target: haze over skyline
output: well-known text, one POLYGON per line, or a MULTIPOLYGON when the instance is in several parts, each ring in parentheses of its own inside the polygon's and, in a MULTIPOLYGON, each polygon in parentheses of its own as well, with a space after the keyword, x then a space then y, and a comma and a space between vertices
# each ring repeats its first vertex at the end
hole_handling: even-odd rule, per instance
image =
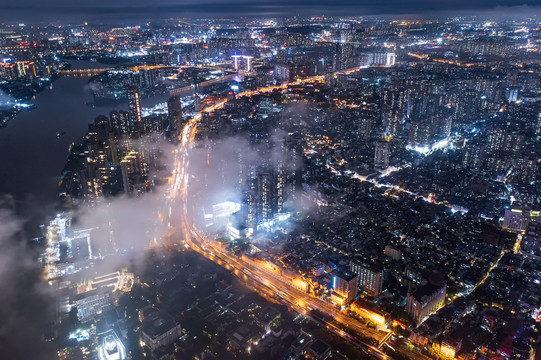
POLYGON ((205 0, 201 1, 185 0, 174 1, 160 0, 149 3, 142 0, 128 1, 124 0, 112 2, 100 0, 87 4, 62 0, 54 0, 46 2, 31 0, 25 0, 14 3, 0 4, 0 21, 16 20, 37 21, 79 21, 83 20, 100 21, 139 19, 152 17, 163 18, 186 16, 194 17, 201 16, 217 17, 240 16, 312 16, 316 15, 337 16, 371 16, 380 15, 403 16, 412 16, 485 15, 521 16, 539 14, 541 7, 540 1, 535 0, 513 1, 515 0, 447 1, 413 0, 408 1, 388 0, 375 2, 367 0, 310 1, 302 0, 289 1, 285 0, 272 1, 266 0, 253 3, 246 0, 225 1, 221 0, 205 0))

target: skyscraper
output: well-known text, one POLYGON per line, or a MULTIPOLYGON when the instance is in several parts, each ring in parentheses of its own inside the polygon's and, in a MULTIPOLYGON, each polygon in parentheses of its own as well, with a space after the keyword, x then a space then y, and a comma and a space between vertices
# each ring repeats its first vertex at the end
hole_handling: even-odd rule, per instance
POLYGON ((181 101, 179 96, 173 96, 168 99, 167 103, 168 111, 169 125, 171 129, 174 129, 180 132, 183 126, 182 121, 182 106, 181 101))
POLYGON ((537 139, 541 138, 541 112, 539 112, 535 122, 534 129, 535 134, 537 138, 537 139))
POLYGON ((289 82, 290 78, 290 69, 289 65, 282 63, 280 63, 275 65, 274 70, 274 76, 277 81, 284 82, 289 82))
POLYGON ((429 150, 435 143, 449 138, 451 130, 452 119, 451 116, 443 114, 433 114, 412 120, 410 129, 408 142, 411 147, 416 148, 421 148, 429 150))
POLYGON ((286 63, 287 59, 287 54, 285 49, 278 49, 276 55, 276 62, 281 64, 286 63))
POLYGON ((467 167, 476 168, 480 168, 482 165, 484 160, 485 150, 484 144, 477 142, 468 142, 464 147, 463 161, 463 165, 467 167))
POLYGON ((382 119, 384 130, 386 135, 396 136, 400 133, 404 116, 404 112, 407 102, 407 90, 393 88, 391 89, 387 89, 383 91, 382 102, 382 119))
POLYGON ((336 44, 335 52, 333 56, 333 71, 337 71, 349 68, 353 65, 353 46, 350 44, 336 44))
POLYGON ((390 142, 386 141, 379 141, 376 143, 375 150, 374 167, 381 169, 385 169, 389 166, 389 162, 391 153, 390 142))
POLYGON ((130 115, 130 119, 132 123, 137 124, 135 125, 138 130, 142 130, 143 128, 142 120, 141 101, 139 88, 135 86, 127 87, 128 106, 130 115))
POLYGON ((130 117, 130 113, 121 110, 119 111, 114 111, 110 112, 110 121, 112 129, 117 132, 119 136, 131 134, 134 130, 134 123, 132 123, 130 117))

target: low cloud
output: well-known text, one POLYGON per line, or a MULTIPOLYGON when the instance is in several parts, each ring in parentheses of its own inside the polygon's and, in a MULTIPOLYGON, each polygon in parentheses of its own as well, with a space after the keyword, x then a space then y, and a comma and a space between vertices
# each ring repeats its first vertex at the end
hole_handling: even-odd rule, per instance
POLYGON ((37 260, 38 252, 29 245, 23 230, 23 221, 15 216, 14 200, 7 196, 1 196, 0 201, 0 287, 0 329, 0 358, 17 360, 36 359, 52 359, 55 351, 43 341, 44 330, 47 323, 54 318, 54 299, 49 286, 41 280, 42 271, 37 260))

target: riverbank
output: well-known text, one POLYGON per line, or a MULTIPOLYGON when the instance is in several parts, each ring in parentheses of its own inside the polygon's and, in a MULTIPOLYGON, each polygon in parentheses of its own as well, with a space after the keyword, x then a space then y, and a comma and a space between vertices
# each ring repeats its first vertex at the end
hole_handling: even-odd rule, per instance
MULTIPOLYGON (((0 194, 6 194, 14 198, 19 216, 25 220, 25 230, 30 237, 40 236, 39 225, 48 221, 56 213, 57 188, 61 173, 69 154, 70 145, 82 137, 88 131, 88 124, 100 114, 108 115, 111 110, 127 110, 127 103, 103 106, 93 105, 93 98, 88 85, 88 78, 80 77, 61 77, 34 99, 36 109, 19 113, 12 119, 7 127, 0 129, 0 194), (64 135, 58 137, 59 132, 64 135)), ((91 61, 78 61, 72 63, 72 68, 108 67, 91 61)), ((167 100, 161 97, 154 97, 142 100, 142 105, 146 107, 167 100)))

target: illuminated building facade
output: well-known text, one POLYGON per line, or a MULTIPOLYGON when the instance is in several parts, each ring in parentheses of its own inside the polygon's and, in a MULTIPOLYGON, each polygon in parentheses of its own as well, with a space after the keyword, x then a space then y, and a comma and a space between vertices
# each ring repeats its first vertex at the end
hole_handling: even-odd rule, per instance
POLYGON ((253 63, 252 65, 253 58, 252 56, 240 55, 234 55, 232 56, 234 64, 234 67, 236 71, 242 71, 251 72, 253 69, 253 63))
POLYGON ((131 134, 135 132, 135 124, 131 120, 130 113, 122 110, 118 111, 112 111, 110 114, 110 119, 111 127, 121 136, 127 135, 131 134))
POLYGON ((503 230, 514 232, 521 232, 526 230, 530 221, 535 221, 539 219, 540 213, 539 211, 528 210, 515 208, 510 209, 506 209, 504 215, 502 226, 503 230))
POLYGON ((536 220, 537 221, 530 222, 527 228, 521 244, 521 250, 528 254, 536 256, 541 256, 541 222, 536 220))
POLYGON ((127 88, 128 105, 130 116, 132 123, 137 124, 138 130, 142 130, 142 119, 141 98, 140 91, 138 87, 134 86, 131 86, 127 88))
POLYGON ((380 328, 387 328, 390 316, 382 310, 375 304, 364 300, 360 298, 352 302, 350 309, 359 316, 370 321, 372 325, 374 325, 380 328))
POLYGON ((342 70, 349 68, 353 66, 353 45, 348 44, 339 43, 335 45, 335 50, 333 58, 333 71, 337 71, 342 70))
POLYGON ((406 310, 417 322, 421 322, 432 313, 442 306, 445 300, 447 286, 445 284, 441 285, 437 285, 429 283, 418 288, 414 291, 407 294, 406 310))
MULTIPOLYGON (((249 232, 262 228, 268 228, 274 222, 287 215, 289 210, 288 203, 297 200, 297 196, 302 184, 302 168, 303 160, 302 147, 299 139, 289 137, 276 142, 273 146, 276 150, 276 159, 269 159, 270 155, 266 150, 261 153, 261 158, 266 159, 258 165, 252 164, 240 164, 240 174, 246 174, 245 186, 243 192, 244 198, 243 211, 245 218, 245 225, 249 228, 249 232)), ((239 179, 239 184, 242 185, 244 179, 239 179)), ((239 161, 243 160, 241 155, 239 161)))
POLYGON ((443 114, 437 114, 419 117, 412 120, 409 134, 408 143, 411 148, 418 149, 430 149, 438 142, 449 138, 451 129, 452 118, 448 115, 443 114))
POLYGON ((374 166, 379 169, 385 169, 389 166, 391 153, 391 146, 390 142, 386 141, 377 142, 375 147, 374 166))
POLYGON ((392 52, 376 52, 372 53, 362 53, 361 58, 360 64, 365 67, 376 66, 385 66, 390 67, 396 65, 396 54, 392 52))
POLYGON ((395 87, 383 90, 382 107, 382 120, 385 131, 385 135, 392 136, 396 136, 402 131, 402 123, 404 118, 404 114, 407 107, 407 97, 408 93, 403 89, 399 89, 395 87))
POLYGON ((434 342, 432 345, 432 352, 440 358, 444 360, 450 360, 455 359, 462 346, 462 339, 453 339, 447 338, 440 342, 434 342))
POLYGON ((274 70, 274 77, 277 81, 284 82, 289 82, 290 78, 290 69, 289 65, 281 63, 275 65, 274 70))
POLYGON ((7 80, 16 80, 18 77, 18 68, 16 64, 10 63, 0 63, 0 79, 7 80))
POLYGON ((350 268, 352 272, 358 275, 359 281, 359 287, 364 291, 371 295, 376 296, 382 292, 384 275, 383 269, 378 268, 374 265, 360 264, 355 262, 351 262, 350 268))
POLYGON ((345 305, 350 303, 354 300, 357 295, 358 289, 358 276, 355 274, 349 272, 335 271, 332 277, 331 283, 332 293, 336 296, 331 296, 333 302, 339 305, 345 305))

